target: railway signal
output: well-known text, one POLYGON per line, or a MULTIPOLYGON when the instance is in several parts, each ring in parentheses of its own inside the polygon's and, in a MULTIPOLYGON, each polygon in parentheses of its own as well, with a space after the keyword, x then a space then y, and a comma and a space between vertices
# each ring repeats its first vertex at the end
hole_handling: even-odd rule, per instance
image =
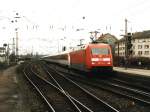
POLYGON ((132 42, 131 44, 132 38, 132 37, 131 33, 128 33, 127 38, 127 48, 130 49, 132 48, 132 42))
POLYGON ((128 55, 132 54, 132 45, 133 47, 132 41, 132 37, 131 33, 128 33, 127 38, 127 51, 128 55))

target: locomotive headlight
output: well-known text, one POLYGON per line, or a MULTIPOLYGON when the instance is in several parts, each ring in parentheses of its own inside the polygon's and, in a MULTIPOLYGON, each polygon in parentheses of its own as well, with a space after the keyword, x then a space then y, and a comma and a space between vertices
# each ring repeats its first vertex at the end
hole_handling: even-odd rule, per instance
POLYGON ((110 58, 103 58, 103 61, 110 61, 110 58))
POLYGON ((93 61, 92 64, 95 64, 93 61))
POLYGON ((99 61, 99 58, 91 58, 91 61, 99 61))

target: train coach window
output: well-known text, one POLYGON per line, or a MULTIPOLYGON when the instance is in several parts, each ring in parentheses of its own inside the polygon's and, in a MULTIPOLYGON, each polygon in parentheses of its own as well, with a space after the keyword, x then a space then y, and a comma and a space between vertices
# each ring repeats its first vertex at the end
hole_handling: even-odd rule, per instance
POLYGON ((91 50, 93 55, 102 54, 107 55, 105 54, 110 54, 109 49, 107 48, 92 48, 91 50))

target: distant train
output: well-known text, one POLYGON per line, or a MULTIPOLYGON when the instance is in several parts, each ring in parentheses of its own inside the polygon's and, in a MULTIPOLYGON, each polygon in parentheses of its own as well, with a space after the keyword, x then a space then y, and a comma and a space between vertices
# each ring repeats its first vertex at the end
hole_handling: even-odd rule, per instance
POLYGON ((45 57, 45 60, 48 61, 68 66, 70 68, 71 68, 82 71, 89 72, 95 72, 104 71, 108 71, 108 72, 113 70, 113 62, 111 48, 108 44, 100 43, 93 43, 95 44, 90 44, 81 46, 77 46, 79 47, 73 49, 72 51, 68 52, 62 53, 58 55, 49 56, 45 57))

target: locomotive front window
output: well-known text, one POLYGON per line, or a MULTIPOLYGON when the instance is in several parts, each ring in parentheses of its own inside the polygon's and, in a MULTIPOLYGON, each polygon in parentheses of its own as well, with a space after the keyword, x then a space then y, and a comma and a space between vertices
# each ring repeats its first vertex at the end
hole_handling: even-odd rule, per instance
POLYGON ((103 54, 104 55, 110 54, 109 49, 107 48, 92 48, 92 50, 91 50, 93 55, 103 54))

